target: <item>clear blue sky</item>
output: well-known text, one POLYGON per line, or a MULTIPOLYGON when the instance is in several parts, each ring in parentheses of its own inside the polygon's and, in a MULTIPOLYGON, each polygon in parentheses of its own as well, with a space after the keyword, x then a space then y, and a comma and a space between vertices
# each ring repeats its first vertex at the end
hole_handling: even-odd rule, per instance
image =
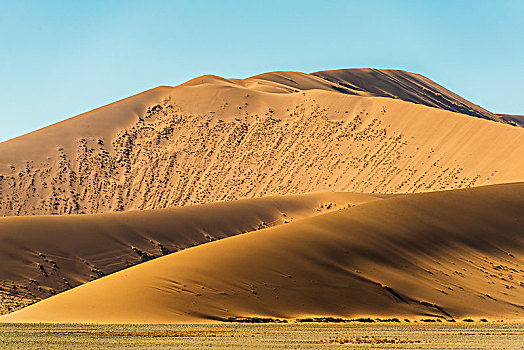
POLYGON ((215 74, 227 77, 245 77, 272 70, 292 70, 308 72, 327 69, 365 67, 402 69, 423 74, 472 101, 494 112, 524 114, 524 0, 431 1, 304 1, 132 1, 48 1, 0 0, 0 141, 5 140, 159 85, 176 85, 201 74, 215 74))

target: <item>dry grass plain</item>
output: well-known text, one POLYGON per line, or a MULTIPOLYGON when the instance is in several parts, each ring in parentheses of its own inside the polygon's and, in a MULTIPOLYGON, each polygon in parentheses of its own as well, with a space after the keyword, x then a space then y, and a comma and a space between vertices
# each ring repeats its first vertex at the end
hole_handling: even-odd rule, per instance
POLYGON ((388 349, 478 349, 511 350, 522 349, 522 339, 524 335, 524 324, 520 323, 437 323, 365 324, 262 324, 227 324, 141 325, 84 325, 8 324, 0 325, 0 347, 7 350, 22 349, 46 349, 55 350, 96 348, 97 349, 203 349, 207 348, 220 349, 365 349, 373 348, 388 349))

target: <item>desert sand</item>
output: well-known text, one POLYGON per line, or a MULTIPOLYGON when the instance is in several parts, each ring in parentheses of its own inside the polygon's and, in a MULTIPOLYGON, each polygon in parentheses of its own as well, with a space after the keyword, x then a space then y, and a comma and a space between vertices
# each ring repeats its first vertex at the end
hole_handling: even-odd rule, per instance
POLYGON ((272 72, 245 79, 226 79, 215 76, 203 76, 176 87, 160 87, 0 144, 0 216, 63 214, 85 214, 169 207, 266 196, 328 191, 382 193, 407 193, 459 188, 524 180, 524 129, 467 101, 421 75, 400 71, 366 69, 331 71, 308 74, 293 72, 272 72))
POLYGON ((346 193, 317 193, 313 194, 261 198, 176 208, 87 215, 12 217, 0 219, 0 297, 0 315, 93 280, 134 265, 193 246, 231 236, 286 223, 379 199, 375 196, 346 193))
POLYGON ((311 316, 339 316, 343 317, 376 316, 382 317, 397 316, 415 318, 434 317, 451 318, 480 316, 494 318, 521 319, 524 314, 524 266, 523 241, 524 184, 519 183, 449 191, 408 195, 385 199, 197 246, 138 265, 86 284, 0 318, 1 322, 60 322, 143 323, 212 322, 217 317, 237 317, 256 316, 289 319, 311 316))
POLYGON ((522 116, 491 113, 419 74, 396 70, 354 69, 310 73, 271 72, 244 79, 227 79, 207 74, 175 87, 161 86, 0 144, 0 315, 0 322, 160 323, 215 322, 246 317, 268 317, 289 320, 307 317, 477 318, 523 320, 524 310, 524 132, 522 116))

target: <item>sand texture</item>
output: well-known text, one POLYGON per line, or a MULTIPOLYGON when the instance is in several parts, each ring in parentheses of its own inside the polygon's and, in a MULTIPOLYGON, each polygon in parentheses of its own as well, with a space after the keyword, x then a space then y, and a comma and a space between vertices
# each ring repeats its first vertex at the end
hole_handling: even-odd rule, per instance
POLYGON ((226 79, 215 76, 203 76, 176 87, 159 87, 0 144, 0 216, 47 214, 85 214, 170 207, 256 197, 327 191, 388 193, 408 193, 460 188, 524 180, 524 129, 465 100, 422 76, 401 71, 373 70, 341 70, 308 74, 292 72, 273 72, 245 79, 226 79))
POLYGON ((197 246, 132 267, 65 292, 1 318, 1 322, 99 322, 103 323, 208 322, 217 317, 235 317, 256 316, 292 319, 309 316, 339 316, 348 318, 362 316, 399 316, 413 318, 435 317, 450 318, 477 317, 521 319, 524 314, 524 220, 524 184, 518 183, 458 190, 400 196, 371 202, 297 221, 197 246))

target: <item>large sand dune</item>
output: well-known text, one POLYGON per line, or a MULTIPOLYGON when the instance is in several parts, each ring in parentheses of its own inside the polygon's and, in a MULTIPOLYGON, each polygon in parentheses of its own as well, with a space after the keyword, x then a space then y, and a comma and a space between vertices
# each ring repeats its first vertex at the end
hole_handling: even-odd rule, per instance
POLYGON ((140 263, 186 248, 238 234, 286 223, 378 199, 374 196, 345 193, 317 193, 313 194, 250 199, 231 202, 177 208, 88 215, 15 217, 0 218, 0 314, 13 310, 92 280, 140 263))
POLYGON ((160 87, 0 144, 0 216, 51 214, 97 213, 138 209, 151 209, 255 197, 325 191, 404 193, 467 187, 524 180, 524 130, 509 124, 503 119, 463 99, 420 75, 399 71, 375 70, 342 70, 315 73, 273 72, 241 80, 207 76, 199 77, 177 87, 160 87))
POLYGON ((206 322, 218 317, 263 316, 290 318, 309 316, 355 316, 458 317, 477 317, 521 319, 524 314, 524 184, 519 183, 440 192, 408 195, 373 202, 330 213, 205 244, 150 261, 81 286, 0 318, 4 322, 206 322))

